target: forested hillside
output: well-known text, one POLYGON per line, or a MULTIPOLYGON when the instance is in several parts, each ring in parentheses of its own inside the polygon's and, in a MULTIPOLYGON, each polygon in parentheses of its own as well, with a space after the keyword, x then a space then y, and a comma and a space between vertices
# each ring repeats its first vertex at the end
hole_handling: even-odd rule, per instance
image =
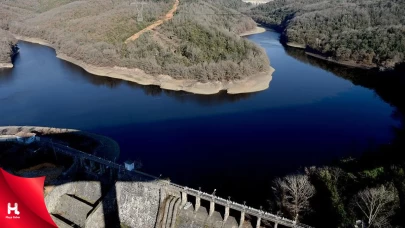
POLYGON ((53 45, 57 51, 76 59, 95 66, 111 67, 116 66, 132 68, 139 68, 151 74, 166 74, 179 79, 189 78, 201 81, 240 79, 250 75, 268 70, 269 64, 267 57, 261 49, 252 43, 241 38, 236 34, 255 28, 255 23, 251 18, 241 15, 235 10, 245 6, 241 1, 235 0, 181 0, 173 19, 167 21, 153 30, 142 34, 138 39, 124 44, 126 39, 164 16, 173 6, 175 0, 156 0, 144 1, 143 12, 143 21, 138 21, 138 12, 140 5, 133 4, 127 0, 88 0, 84 1, 66 0, 61 1, 57 0, 0 0, 0 27, 14 34, 34 38, 44 39, 53 45))
POLYGON ((405 1, 400 0, 286 0, 277 0, 258 6, 249 12, 256 21, 269 25, 278 26, 283 32, 283 38, 288 42, 306 45, 310 51, 332 57, 338 61, 348 61, 362 65, 367 65, 371 67, 377 66, 383 69, 388 68, 394 68, 396 64, 400 63, 405 61, 405 1))

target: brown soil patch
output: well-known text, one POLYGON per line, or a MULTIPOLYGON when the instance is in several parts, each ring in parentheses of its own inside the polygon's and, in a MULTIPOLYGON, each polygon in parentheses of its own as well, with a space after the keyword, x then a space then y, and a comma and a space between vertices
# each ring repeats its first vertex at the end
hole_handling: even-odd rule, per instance
POLYGON ((138 32, 133 35, 126 40, 125 43, 136 40, 137 39, 144 33, 148 31, 152 30, 160 25, 164 22, 173 18, 174 14, 175 10, 176 11, 179 4, 179 0, 175 0, 175 2, 171 10, 167 13, 163 19, 158 20, 152 24, 150 25, 138 32))

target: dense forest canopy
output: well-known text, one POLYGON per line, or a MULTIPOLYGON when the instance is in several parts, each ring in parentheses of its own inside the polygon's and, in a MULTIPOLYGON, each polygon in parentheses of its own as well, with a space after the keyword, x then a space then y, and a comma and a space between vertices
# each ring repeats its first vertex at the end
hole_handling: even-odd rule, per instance
POLYGON ((261 23, 277 26, 283 30, 283 37, 286 41, 306 45, 311 51, 318 52, 326 56, 330 56, 339 61, 350 61, 357 63, 374 67, 377 66, 381 68, 394 68, 396 64, 400 63, 405 61, 405 1, 400 0, 282 0, 276 0, 256 7, 249 12, 255 20, 261 23))
POLYGON ((154 0, 144 1, 142 21, 138 20, 138 11, 141 6, 126 0, 88 0, 84 1, 64 0, 0 0, 0 28, 22 36, 44 39, 53 45, 60 52, 91 65, 109 67, 116 66, 132 68, 139 68, 151 74, 166 74, 181 79, 187 78, 196 79, 200 81, 240 79, 269 69, 269 62, 263 50, 247 40, 241 38, 236 34, 255 28, 255 23, 251 18, 242 15, 235 10, 247 5, 238 0, 181 0, 172 20, 168 20, 154 30, 144 33, 137 39, 126 44, 125 40, 164 16, 173 6, 175 0, 154 0))

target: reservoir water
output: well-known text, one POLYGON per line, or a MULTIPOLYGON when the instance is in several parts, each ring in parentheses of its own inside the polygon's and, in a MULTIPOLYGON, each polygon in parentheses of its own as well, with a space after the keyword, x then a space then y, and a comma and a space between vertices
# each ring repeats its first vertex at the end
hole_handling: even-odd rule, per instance
POLYGON ((169 178, 176 183, 202 189, 208 193, 217 188, 217 194, 241 202, 246 199, 248 205, 265 205, 265 201, 270 192, 271 179, 276 176, 294 172, 305 166, 326 164, 335 159, 350 156, 359 156, 367 148, 384 143, 389 143, 394 137, 392 128, 400 123, 393 116, 395 108, 381 99, 374 90, 357 85, 345 78, 352 78, 345 68, 324 63, 314 64, 314 60, 309 60, 302 51, 284 48, 279 41, 279 34, 271 31, 246 37, 265 49, 275 70, 269 89, 254 94, 230 95, 223 93, 209 96, 162 90, 155 86, 143 86, 119 80, 89 74, 80 68, 55 57, 55 51, 51 48, 24 42, 19 43, 20 53, 15 60, 13 70, 0 70, 0 125, 28 125, 73 128, 101 134, 111 137, 119 143, 121 149, 120 162, 129 159, 140 159, 144 165, 143 171, 169 178))

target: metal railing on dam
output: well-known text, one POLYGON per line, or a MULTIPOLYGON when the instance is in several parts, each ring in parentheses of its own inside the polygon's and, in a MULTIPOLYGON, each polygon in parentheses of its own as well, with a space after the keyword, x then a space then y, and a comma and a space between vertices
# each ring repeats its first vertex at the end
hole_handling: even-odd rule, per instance
MULTIPOLYGON (((224 221, 229 215, 229 210, 231 209, 241 212, 241 222, 244 221, 245 214, 257 217, 257 223, 256 227, 260 227, 260 221, 263 220, 274 222, 275 226, 280 225, 287 227, 302 228, 313 228, 307 225, 296 223, 295 221, 285 218, 260 210, 228 200, 220 197, 191 188, 176 184, 169 181, 165 181, 164 186, 171 189, 169 190, 180 192, 182 196, 182 207, 187 201, 187 194, 196 197, 196 211, 200 205, 200 200, 202 199, 210 202, 210 216, 215 208, 215 204, 220 205, 225 207, 225 216, 224 221)), ((55 151, 78 159, 82 162, 86 160, 94 165, 98 164, 99 169, 105 171, 107 167, 110 171, 114 170, 126 175, 133 176, 140 180, 147 181, 158 181, 163 179, 137 170, 126 170, 124 166, 116 163, 112 161, 101 158, 70 147, 62 144, 56 143, 51 140, 45 138, 41 138, 40 142, 50 144, 55 151)))

